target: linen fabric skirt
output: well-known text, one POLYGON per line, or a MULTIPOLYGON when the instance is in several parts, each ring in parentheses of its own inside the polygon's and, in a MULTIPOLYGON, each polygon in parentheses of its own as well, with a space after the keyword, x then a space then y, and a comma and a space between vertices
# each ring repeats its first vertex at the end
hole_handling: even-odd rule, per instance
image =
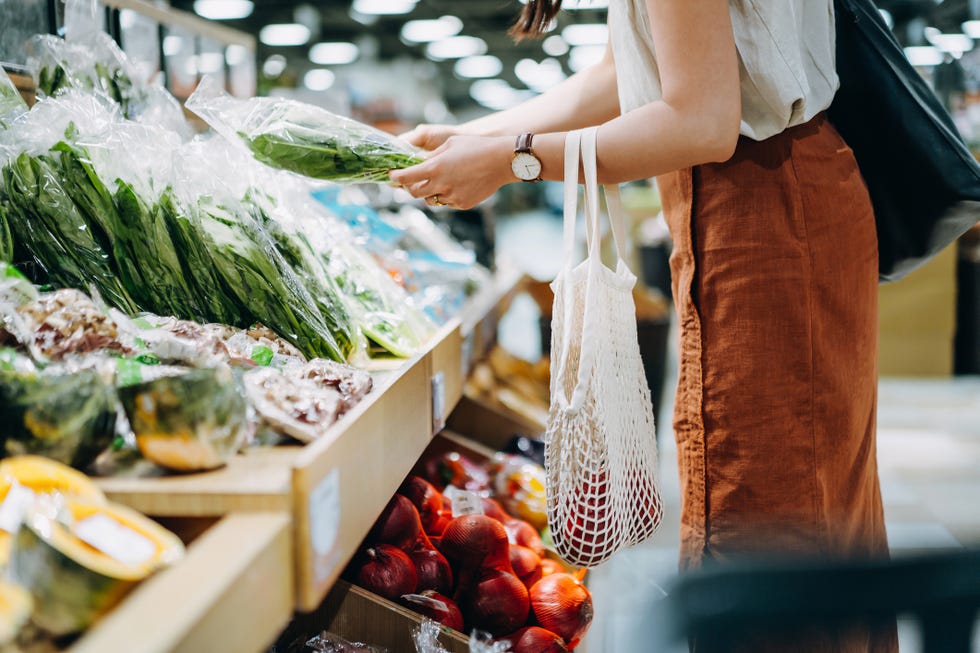
MULTIPOLYGON (((680 329, 679 374, 674 420, 681 489, 681 569, 694 570, 707 561, 723 562, 744 557, 870 558, 888 556, 876 461, 877 321, 878 273, 877 240, 871 202, 851 151, 823 115, 761 142, 742 137, 731 160, 675 172, 657 178, 674 244, 670 267, 680 329)), ((806 651, 897 651, 893 627, 807 642, 806 651)), ((793 650, 759 643, 752 650, 793 650)))

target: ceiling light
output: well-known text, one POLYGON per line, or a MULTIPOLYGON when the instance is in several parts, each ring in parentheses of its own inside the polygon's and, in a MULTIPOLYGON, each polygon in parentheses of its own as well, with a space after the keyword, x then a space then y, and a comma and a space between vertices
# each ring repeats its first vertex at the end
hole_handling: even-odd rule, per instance
POLYGON ((493 110, 504 110, 520 103, 536 95, 531 91, 520 91, 511 87, 507 82, 499 79, 487 79, 474 82, 470 88, 470 96, 480 104, 493 110))
POLYGON ((932 46, 912 46, 904 48, 906 56, 912 65, 925 67, 939 65, 943 60, 942 53, 936 48, 932 46))
POLYGON ((487 50, 487 44, 480 38, 469 36, 454 36, 429 43, 426 48, 426 56, 431 59, 438 60, 452 59, 485 54, 487 50))
POLYGON ((569 67, 574 73, 596 64, 601 60, 605 53, 605 46, 599 45, 586 45, 572 48, 569 55, 569 67))
POLYGON ((324 91, 330 88, 333 84, 335 80, 335 76, 332 71, 325 69, 312 69, 305 74, 303 81, 306 88, 315 91, 324 91))
POLYGON ((270 24, 263 27, 259 33, 259 38, 262 43, 271 46, 296 46, 305 44, 309 41, 311 34, 309 29, 304 25, 297 23, 284 23, 280 24, 270 24))
POLYGON ((563 29, 561 35, 570 46, 590 45, 601 45, 606 43, 608 39, 608 29, 607 25, 598 23, 583 23, 568 25, 563 29))
POLYGON ((267 58, 262 67, 263 74, 267 77, 272 78, 278 78, 285 70, 288 62, 284 56, 276 54, 267 58))
POLYGON ((480 55, 461 58, 454 64, 454 71, 456 75, 462 78, 489 78, 497 76, 503 70, 503 65, 501 61, 498 57, 490 55, 480 55))
POLYGON ((348 64, 356 60, 359 55, 359 47, 353 43, 347 42, 324 42, 315 44, 310 50, 309 55, 309 59, 314 63, 322 65, 339 65, 348 64))
POLYGON ((403 41, 410 43, 426 43, 457 35, 462 30, 463 24, 457 16, 442 16, 441 18, 435 19, 412 20, 405 23, 401 30, 401 37, 403 41))
POLYGON ((555 59, 546 59, 539 63, 531 59, 522 59, 515 66, 515 74, 528 88, 542 92, 564 80, 566 76, 559 61, 555 59))
POLYGON ((225 55, 226 62, 230 66, 235 66, 243 63, 247 61, 250 55, 249 49, 242 45, 238 44, 231 44, 226 48, 225 55))
POLYGON ((544 52, 550 56, 561 56, 567 53, 570 47, 568 43, 559 35, 553 35, 544 39, 542 46, 544 52))
POLYGON ((200 16, 207 19, 216 20, 227 20, 242 19, 251 15, 255 6, 251 0, 195 0, 193 7, 195 12, 200 16))
POLYGON ((941 51, 950 53, 957 57, 968 51, 973 50, 973 40, 965 34, 959 33, 942 33, 938 30, 934 28, 926 28, 925 33, 927 40, 934 46, 941 51))
MULTIPOLYGON (((561 9, 567 10, 608 9, 608 0, 565 0, 562 4, 561 9)), ((527 4, 527 0, 520 0, 521 4, 527 4)))
POLYGON ((397 15, 411 12, 417 4, 417 0, 354 0, 351 10, 356 13, 367 15, 397 15))
POLYGON ((970 20, 962 23, 961 28, 966 35, 973 39, 980 39, 980 20, 970 20))

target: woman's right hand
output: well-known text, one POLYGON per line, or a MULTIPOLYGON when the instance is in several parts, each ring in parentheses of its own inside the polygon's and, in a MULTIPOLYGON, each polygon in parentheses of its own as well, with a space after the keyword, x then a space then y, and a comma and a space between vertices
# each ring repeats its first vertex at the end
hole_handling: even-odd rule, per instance
POLYGON ((415 146, 428 151, 434 150, 440 146, 450 137, 461 133, 459 126, 455 125, 439 124, 420 124, 413 129, 399 136, 415 146))

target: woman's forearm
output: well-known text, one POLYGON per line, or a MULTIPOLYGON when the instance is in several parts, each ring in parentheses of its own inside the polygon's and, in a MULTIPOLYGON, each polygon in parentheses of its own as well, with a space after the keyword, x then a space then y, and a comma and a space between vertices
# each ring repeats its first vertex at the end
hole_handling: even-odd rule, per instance
POLYGON ((459 132, 473 135, 488 136, 512 135, 524 132, 550 132, 565 131, 603 123, 620 114, 615 68, 611 50, 608 46, 605 55, 599 63, 575 74, 549 90, 513 108, 492 114, 460 125, 459 132))

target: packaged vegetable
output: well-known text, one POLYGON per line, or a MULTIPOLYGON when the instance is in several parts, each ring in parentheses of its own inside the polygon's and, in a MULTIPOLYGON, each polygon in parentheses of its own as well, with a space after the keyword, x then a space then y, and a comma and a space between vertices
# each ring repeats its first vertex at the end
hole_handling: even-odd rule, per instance
POLYGON ((186 101, 186 106, 228 139, 241 141, 257 160, 273 167, 316 179, 337 182, 387 182, 388 171, 414 165, 424 160, 414 148, 386 133, 354 120, 334 114, 322 108, 287 99, 263 97, 244 100, 234 98, 224 93, 215 79, 204 77, 193 95, 186 101))

